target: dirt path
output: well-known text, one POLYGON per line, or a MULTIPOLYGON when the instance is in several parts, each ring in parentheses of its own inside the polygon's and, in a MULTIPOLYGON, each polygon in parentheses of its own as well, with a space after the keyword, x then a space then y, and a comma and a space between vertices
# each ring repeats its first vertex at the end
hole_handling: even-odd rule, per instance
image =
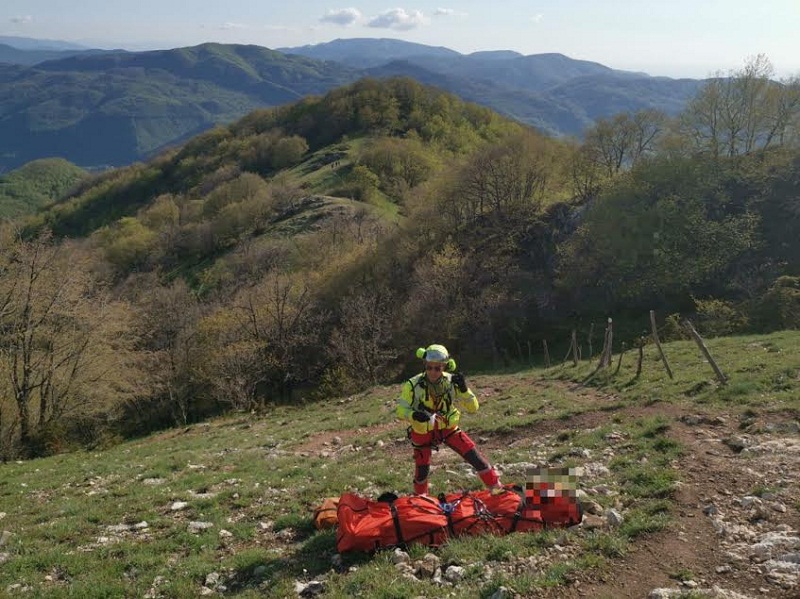
MULTIPOLYGON (((668 435, 683 446, 686 452, 676 467, 681 476, 681 483, 673 498, 675 505, 672 522, 666 530, 634 540, 630 552, 623 558, 612 562, 611 572, 595 577, 591 572, 567 589, 561 589, 553 596, 564 597, 621 598, 644 598, 655 588, 685 589, 687 593, 694 587, 681 584, 680 576, 687 577, 701 589, 721 589, 749 597, 800 598, 800 588, 772 580, 760 562, 761 557, 748 550, 759 539, 773 532, 792 532, 796 536, 800 526, 798 511, 782 502, 800 499, 798 476, 800 469, 800 454, 789 458, 782 454, 760 455, 756 452, 739 453, 724 442, 733 439, 745 441, 738 427, 740 418, 729 414, 688 412, 672 406, 667 410, 673 419, 668 435), (753 507, 748 503, 755 492, 776 487, 781 474, 788 475, 783 487, 773 499, 763 499, 753 507), (729 533, 720 534, 719 522, 744 529, 738 532, 749 541, 740 543, 729 533)), ((754 441, 783 443, 791 439, 778 434, 757 434, 754 441)), ((788 415, 774 414, 769 418, 777 430, 788 415)), ((791 546, 769 552, 773 558, 782 551, 791 553, 791 546)))

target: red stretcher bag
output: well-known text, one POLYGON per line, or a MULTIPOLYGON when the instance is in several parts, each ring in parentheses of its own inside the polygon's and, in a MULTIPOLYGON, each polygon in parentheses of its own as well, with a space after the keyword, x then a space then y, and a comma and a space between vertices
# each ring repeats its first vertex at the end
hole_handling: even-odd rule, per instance
POLYGON ((492 495, 488 490, 441 495, 437 498, 417 495, 398 497, 388 493, 377 500, 370 500, 348 492, 340 497, 338 509, 337 548, 338 552, 355 551, 373 551, 377 549, 418 543, 431 546, 441 545, 450 538, 466 535, 495 534, 536 531, 546 528, 571 526, 580 523, 582 516, 580 505, 573 497, 539 497, 522 491, 520 487, 508 485, 504 494, 492 495))
POLYGON ((340 497, 338 508, 337 552, 356 551, 372 551, 377 549, 419 543, 432 546, 440 545, 448 539, 447 518, 436 499, 428 496, 406 496, 382 500, 370 500, 348 492, 340 497))

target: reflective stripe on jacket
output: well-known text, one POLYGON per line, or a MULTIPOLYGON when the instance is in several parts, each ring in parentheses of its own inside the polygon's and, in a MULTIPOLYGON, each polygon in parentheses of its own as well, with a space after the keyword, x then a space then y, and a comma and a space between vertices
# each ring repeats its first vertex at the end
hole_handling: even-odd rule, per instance
POLYGON ((398 417, 411 423, 412 430, 418 433, 423 434, 436 429, 455 428, 458 424, 461 413, 459 408, 469 413, 477 412, 479 405, 475 395, 469 387, 465 393, 460 392, 452 383, 450 373, 443 373, 441 384, 443 395, 437 398, 434 393, 435 386, 427 381, 425 373, 421 373, 411 378, 403 383, 396 411, 398 417), (436 418, 435 423, 414 421, 412 417, 413 412, 418 409, 423 409, 432 413, 436 412, 441 418, 436 418))

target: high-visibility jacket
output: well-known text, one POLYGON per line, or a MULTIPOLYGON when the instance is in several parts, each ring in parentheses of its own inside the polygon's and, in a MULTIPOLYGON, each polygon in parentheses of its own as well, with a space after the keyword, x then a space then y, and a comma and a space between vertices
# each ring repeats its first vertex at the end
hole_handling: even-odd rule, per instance
POLYGON ((425 373, 421 373, 404 382, 401 389, 401 396, 398 401, 396 413, 399 418, 409 421, 413 431, 422 434, 435 430, 450 428, 455 428, 460 421, 461 409, 469 413, 474 413, 478 411, 479 406, 476 396, 469 387, 464 394, 458 390, 452 382, 450 373, 443 373, 441 381, 435 385, 428 382, 425 373), (418 422, 412 419, 412 415, 415 410, 426 410, 431 413, 435 413, 437 417, 426 422, 418 422), (441 396, 436 394, 436 388, 441 388, 441 396))

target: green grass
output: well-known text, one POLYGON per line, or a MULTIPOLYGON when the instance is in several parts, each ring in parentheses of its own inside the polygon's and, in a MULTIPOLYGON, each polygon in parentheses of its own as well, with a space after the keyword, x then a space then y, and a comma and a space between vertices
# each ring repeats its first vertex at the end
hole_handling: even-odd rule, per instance
POLYGON ((636 378, 637 353, 631 349, 625 354, 619 373, 615 374, 618 355, 614 356, 613 367, 599 372, 587 381, 596 366, 596 362, 582 361, 576 369, 571 363, 551 368, 548 372, 557 378, 584 382, 588 385, 616 395, 623 400, 681 402, 688 400, 700 404, 732 404, 755 408, 759 406, 798 408, 797 390, 800 385, 800 369, 794 355, 800 341, 800 334, 796 331, 783 331, 767 335, 757 335, 713 338, 705 340, 710 353, 729 380, 724 386, 718 382, 711 367, 704 359, 695 341, 680 341, 664 344, 664 349, 674 376, 672 380, 668 377, 654 344, 646 345, 641 376, 636 378))
MULTIPOLYGON (((293 597, 295 580, 325 579, 324 597, 438 597, 443 590, 431 581, 412 581, 398 574, 389 552, 344 555, 342 568, 334 569, 335 533, 312 528, 311 509, 324 498, 352 490, 376 498, 382 491, 409 492, 412 463, 403 425, 367 429, 393 422, 397 387, 387 385, 351 397, 308 405, 273 407, 263 417, 235 416, 162 432, 101 451, 78 452, 0 466, 0 527, 12 533, 0 550, 9 556, 0 571, 0 590, 19 583, 36 597, 140 597, 156 591, 167 597, 197 597, 208 576, 217 577, 230 597, 293 597), (191 522, 211 523, 211 528, 193 532, 191 522), (188 503, 184 510, 171 509, 176 500, 188 503), (341 445, 329 442, 340 435, 341 445)), ((623 504, 624 520, 619 529, 561 531, 461 538, 439 548, 411 547, 413 560, 433 551, 445 565, 461 565, 467 572, 457 589, 462 596, 489 597, 502 585, 524 595, 569 583, 578 571, 606 570, 629 553, 641 537, 668 529, 673 514, 673 489, 681 474, 673 470, 684 449, 669 436, 675 422, 666 416, 624 418, 618 410, 654 403, 681 403, 689 413, 717 408, 749 421, 771 410, 800 414, 800 385, 794 360, 800 346, 800 333, 786 332, 767 336, 709 340, 710 349, 730 377, 729 390, 714 383, 707 364, 700 363, 695 346, 682 342, 664 345, 677 377, 672 382, 651 356, 640 379, 630 382, 636 364, 624 363, 619 375, 596 377, 588 388, 575 385, 593 369, 589 365, 471 376, 482 403, 478 416, 464 416, 463 424, 475 440, 485 436, 497 442, 488 456, 503 468, 505 482, 523 482, 526 462, 573 467, 603 460, 609 471, 585 484, 608 486, 617 492, 613 497, 591 496, 605 508, 623 504), (599 426, 573 426, 568 423, 587 414, 603 418, 599 426), (602 458, 612 433, 622 435, 610 460, 602 458), (521 559, 541 564, 522 573, 514 569, 521 559), (692 395, 684 392, 701 381, 711 381, 692 395), (568 548, 570 557, 562 560, 555 545, 568 548)), ((432 481, 435 489, 480 488, 479 482, 454 453, 444 450, 436 454, 432 481)))

